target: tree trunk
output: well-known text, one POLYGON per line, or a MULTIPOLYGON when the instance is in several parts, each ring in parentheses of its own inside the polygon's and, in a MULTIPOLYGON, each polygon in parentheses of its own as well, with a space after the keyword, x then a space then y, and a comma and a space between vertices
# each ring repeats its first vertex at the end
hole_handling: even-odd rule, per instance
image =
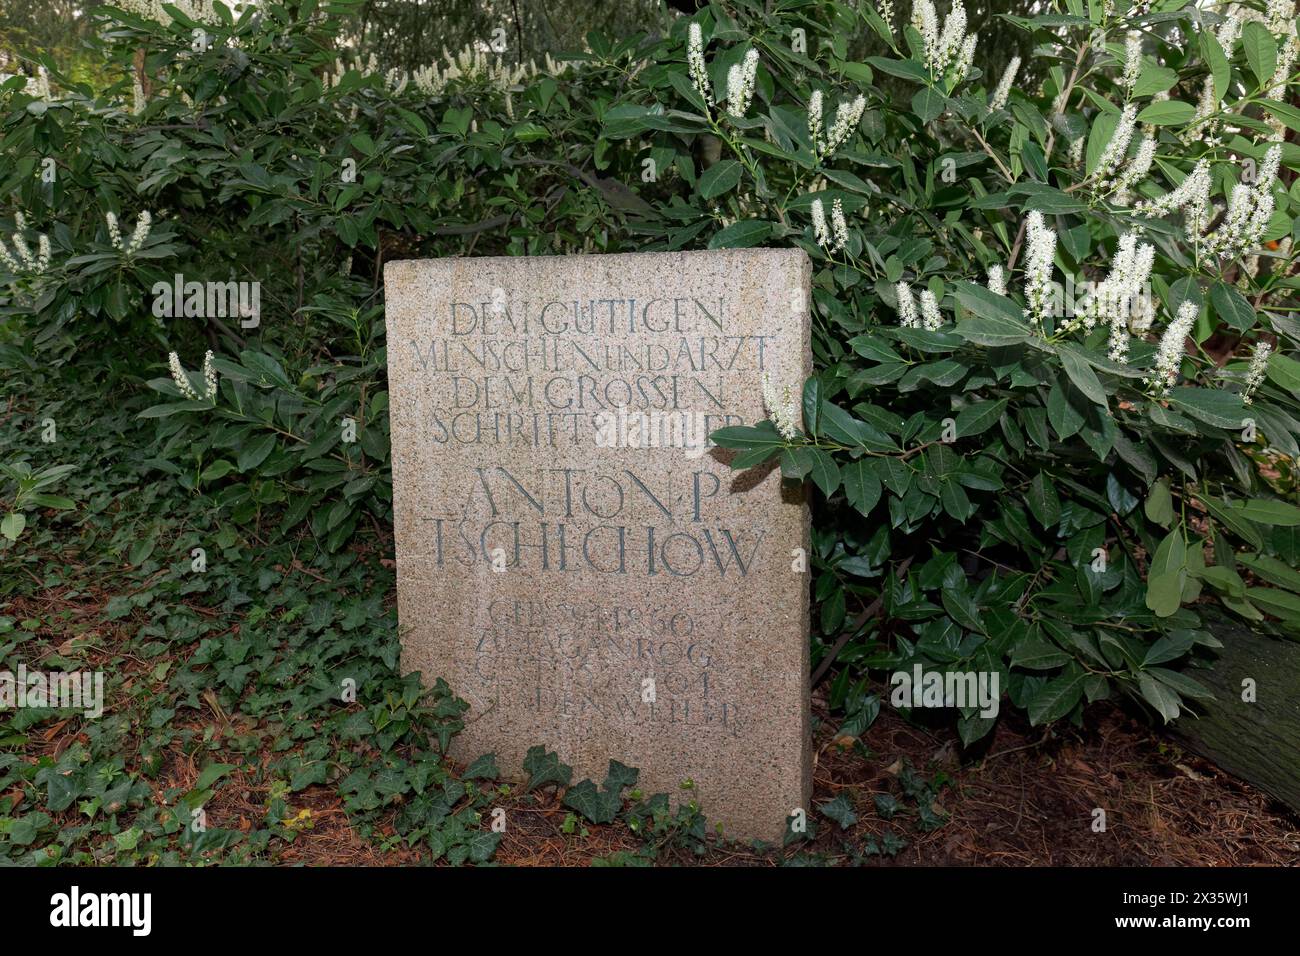
POLYGON ((1224 645, 1212 669, 1188 672, 1215 693, 1214 701, 1199 702, 1200 719, 1188 715, 1175 721, 1170 732, 1180 744, 1300 812, 1300 643, 1255 634, 1246 625, 1215 612, 1204 613, 1207 627, 1224 645), (1253 703, 1247 693, 1253 680, 1253 703))

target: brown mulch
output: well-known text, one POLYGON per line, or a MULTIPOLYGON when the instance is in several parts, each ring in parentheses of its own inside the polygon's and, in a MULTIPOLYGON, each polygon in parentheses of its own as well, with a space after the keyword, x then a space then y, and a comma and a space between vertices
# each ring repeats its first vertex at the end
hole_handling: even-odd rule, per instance
POLYGON ((962 761, 953 732, 913 726, 886 707, 863 743, 878 756, 873 762, 822 740, 815 775, 815 805, 844 791, 853 798, 862 819, 851 833, 878 833, 884 825, 871 810, 871 794, 899 791, 893 770, 904 757, 926 778, 942 770, 953 780, 937 799, 949 822, 930 833, 906 832, 910 845, 893 861, 898 865, 1295 865, 1300 863, 1300 819, 1272 799, 1192 754, 1184 753, 1114 705, 1100 704, 1089 710, 1086 730, 1056 729, 1047 734, 1014 715, 1004 716, 980 759, 962 761), (1094 831, 1095 809, 1105 810, 1105 832, 1094 831))
MULTIPOLYGON (((909 722, 887 706, 860 742, 833 740, 836 721, 827 716, 824 700, 815 696, 814 808, 844 794, 859 820, 845 831, 814 809, 815 840, 764 856, 742 845, 711 845, 702 857, 678 846, 661 848, 659 863, 771 866, 800 851, 829 862, 895 866, 940 865, 1193 865, 1300 865, 1300 816, 1209 762, 1184 751, 1114 704, 1102 702, 1089 709, 1084 727, 1029 728, 1022 715, 1007 713, 975 755, 963 754, 951 725, 923 726, 909 722), (932 810, 948 821, 927 833, 919 830, 916 803, 903 794, 899 778, 906 767, 925 780, 944 779, 932 810), (879 845, 886 829, 907 842, 895 857, 862 854, 872 839, 879 845), (873 797, 891 793, 905 808, 887 822, 876 813, 873 797), (1094 810, 1106 810, 1105 832, 1094 831, 1094 810)), ((530 866, 581 866, 621 850, 633 854, 643 842, 623 826, 564 825, 571 812, 550 792, 506 802, 509 824, 495 857, 500 864, 530 866)), ((278 863, 316 865, 413 865, 426 855, 393 837, 382 845, 355 832, 333 787, 319 785, 288 797, 300 835, 274 854, 278 863)), ((48 589, 40 597, 12 600, 7 614, 49 617, 55 605, 71 617, 59 622, 60 635, 36 633, 65 654, 74 650, 67 633, 76 634, 77 653, 93 667, 119 654, 122 625, 87 627, 101 600, 84 592, 72 600, 48 589)), ((267 789, 236 773, 225 782, 207 809, 209 825, 247 830, 262 823, 268 799, 267 789)), ((169 753, 155 791, 161 810, 165 790, 186 790, 199 771, 177 746, 169 753)), ((27 755, 57 757, 78 735, 62 720, 34 735, 27 755)), ((249 732, 208 700, 212 709, 199 721, 224 733, 249 732)), ((149 663, 128 657, 122 662, 133 680, 150 681, 149 663)), ((699 793, 706 815, 709 794, 699 793)))
MULTIPOLYGON (((951 729, 918 727, 886 707, 858 746, 834 742, 832 722, 822 722, 816 737, 813 804, 818 807, 843 793, 853 804, 859 822, 845 830, 815 811, 816 839, 778 854, 759 855, 744 846, 714 847, 701 858, 674 847, 662 850, 659 862, 710 865, 775 865, 799 850, 831 862, 897 866, 937 865, 1200 866, 1235 865, 1300 865, 1300 819, 1261 792, 1154 735, 1150 729, 1114 705, 1102 703, 1089 710, 1088 729, 1032 729, 1017 716, 1005 716, 977 759, 962 759, 957 739, 951 729), (947 776, 933 810, 948 821, 927 834, 917 829, 916 803, 903 795, 898 778, 907 764, 924 780, 947 776), (861 854, 869 838, 879 844, 886 828, 908 843, 894 858, 861 854), (892 793, 905 808, 888 822, 877 815, 872 798, 878 793, 892 793), (1106 810, 1105 832, 1093 831, 1096 807, 1106 810)), ((590 827, 587 836, 560 832, 567 810, 558 806, 511 808, 512 826, 498 850, 497 861, 509 865, 579 866, 617 850, 634 851, 640 844, 622 827, 590 827)), ((706 811, 708 794, 699 794, 706 811)))

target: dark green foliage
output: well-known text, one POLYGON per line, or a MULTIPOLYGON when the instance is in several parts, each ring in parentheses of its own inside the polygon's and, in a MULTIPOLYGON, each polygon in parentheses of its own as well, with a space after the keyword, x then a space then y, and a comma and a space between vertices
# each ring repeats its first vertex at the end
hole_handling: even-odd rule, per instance
MULTIPOLYGON (((839 647, 829 692, 844 737, 860 737, 880 711, 869 672, 911 668, 996 672, 1005 699, 1036 723, 1082 719, 1085 703, 1123 693, 1170 721, 1206 694, 1192 667, 1216 647, 1195 606, 1210 597, 1253 624, 1294 633, 1300 621, 1300 516, 1294 460, 1300 451, 1300 340, 1292 256, 1266 245, 1253 269, 1191 247, 1178 216, 1144 220, 1091 175, 1128 101, 1159 142, 1156 165, 1134 193, 1148 199, 1178 185, 1204 156, 1221 203, 1265 155, 1271 124, 1297 129, 1300 113, 1266 95, 1277 52, 1255 25, 1227 51, 1217 46, 1214 17, 1177 4, 1130 22, 1124 0, 1105 24, 1100 6, 1065 0, 1054 13, 997 20, 1009 48, 1040 51, 1003 108, 989 110, 1003 55, 980 57, 966 78, 930 74, 910 25, 886 26, 869 4, 735 2, 698 12, 714 99, 749 48, 761 56, 753 102, 741 118, 705 103, 688 75, 686 18, 612 37, 593 30, 561 69, 502 79, 495 59, 431 90, 375 72, 335 67, 339 37, 356 33, 356 4, 268 0, 234 18, 221 7, 196 50, 194 24, 99 9, 90 50, 116 85, 100 91, 52 61, 49 100, 14 77, 0 85, 0 231, 10 250, 48 236, 51 264, 0 274, 0 644, 5 662, 40 653, 46 668, 94 665, 110 672, 110 708, 99 721, 26 709, 0 723, 0 851, 25 862, 185 862, 265 858, 313 823, 308 797, 326 790, 365 836, 458 863, 487 860, 499 836, 484 827, 498 768, 486 757, 459 776, 443 756, 466 708, 448 687, 401 675, 385 530, 392 521, 382 264, 415 256, 593 253, 775 245, 803 247, 812 259, 813 377, 788 385, 797 410, 789 438, 769 422, 715 434, 739 468, 776 465, 813 494, 814 662, 839 647), (1058 235, 1053 275, 1102 279, 1129 231, 1155 245, 1153 334, 1133 336, 1126 364, 1108 356, 1107 330, 1025 318, 1023 224, 1036 211, 1058 235), (188 280, 260 282, 260 317, 153 315, 159 293, 180 273, 188 280), (863 117, 835 152, 817 151, 806 126, 812 91, 823 92, 828 127, 839 104, 865 97, 863 117), (1166 395, 1150 383, 1161 333, 1186 301, 1199 309, 1166 395), (1232 118, 1219 146, 1189 128, 1188 117, 1207 76, 1232 118), (934 294, 940 328, 899 328, 898 282, 934 294), (847 244, 831 253, 812 230, 813 200, 844 210, 847 244), (82 728, 61 748, 23 759, 46 724, 66 717, 82 728), (1141 28, 1145 55, 1132 92, 1120 82, 1127 29, 1141 28), (167 377, 168 352, 194 370, 211 348, 218 391, 206 396, 200 374, 167 377), (114 242, 105 214, 116 214, 126 241, 145 210, 155 218, 146 240, 129 253, 114 242), (1263 342, 1274 350, 1246 405, 1249 353, 1263 342), (985 288, 988 269, 1012 263, 1006 296, 985 288), (193 831, 191 812, 207 807, 210 825, 193 831), (62 606, 29 600, 56 591, 62 606)), ((654 847, 700 848, 708 828, 695 795, 622 798, 632 773, 614 764, 603 786, 584 780, 561 798, 591 821, 620 817, 654 847)), ((1265 241, 1295 239, 1300 155, 1286 143, 1265 241)), ((572 771, 539 747, 528 759, 536 799, 568 786, 572 771)), ((965 707, 957 728, 968 745, 989 734, 995 721, 965 707)), ((909 794, 923 831, 942 821, 921 789, 909 794)), ((892 831, 861 855, 900 851, 892 831)), ((829 802, 840 823, 861 810, 829 802)))

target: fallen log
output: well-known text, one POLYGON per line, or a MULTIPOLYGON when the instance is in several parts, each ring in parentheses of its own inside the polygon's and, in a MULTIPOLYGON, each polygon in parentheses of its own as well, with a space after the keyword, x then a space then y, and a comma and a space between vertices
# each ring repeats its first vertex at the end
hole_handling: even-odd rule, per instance
POLYGON ((1300 814, 1300 643, 1256 633, 1247 626, 1216 611, 1204 612, 1206 626, 1224 645, 1211 669, 1188 672, 1215 693, 1215 700, 1200 702, 1199 717, 1180 716, 1169 729, 1171 734, 1184 748, 1204 757, 1230 773, 1268 793, 1300 814))

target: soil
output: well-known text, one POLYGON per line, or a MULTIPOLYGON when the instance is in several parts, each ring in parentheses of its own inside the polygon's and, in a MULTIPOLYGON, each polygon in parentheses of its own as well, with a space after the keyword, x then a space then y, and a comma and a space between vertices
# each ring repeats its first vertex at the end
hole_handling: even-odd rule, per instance
MULTIPOLYGON (((813 805, 817 807, 843 794, 852 803, 859 820, 846 830, 814 810, 815 838, 765 855, 745 846, 712 843, 702 857, 684 848, 664 847, 657 856, 659 864, 774 866, 796 857, 827 863, 892 866, 1140 866, 1300 865, 1300 819, 1268 796, 1166 741, 1118 706, 1102 702, 1088 711, 1088 730, 1058 729, 1045 733, 1013 715, 1002 720, 979 758, 963 760, 955 733, 913 725, 886 707, 862 740, 848 745, 833 739, 833 723, 822 720, 816 738, 813 805), (905 795, 901 780, 909 767, 930 784, 945 779, 931 810, 947 820, 928 833, 918 829, 917 803, 905 795), (886 829, 907 842, 895 856, 863 853, 870 842, 881 845, 886 829), (876 794, 892 794, 903 807, 890 821, 883 820, 874 808, 876 794), (1105 811, 1105 830, 1096 829, 1098 807, 1105 811)), ((522 866, 584 866, 618 851, 633 853, 643 844, 623 826, 586 826, 568 834, 562 829, 570 812, 548 793, 538 801, 526 797, 507 809, 510 825, 496 853, 498 864, 522 866)), ((284 862, 344 865, 410 865, 414 853, 380 852, 350 832, 344 815, 322 815, 302 844, 283 855, 284 862)), ((699 795, 707 815, 707 794, 699 795)))

